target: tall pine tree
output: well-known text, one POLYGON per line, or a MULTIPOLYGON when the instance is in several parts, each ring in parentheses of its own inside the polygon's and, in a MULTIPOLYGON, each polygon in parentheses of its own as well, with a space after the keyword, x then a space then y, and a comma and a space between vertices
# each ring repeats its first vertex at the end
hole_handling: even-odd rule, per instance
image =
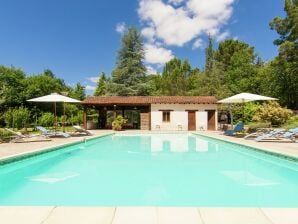
POLYGON ((206 58, 205 61, 205 71, 206 75, 209 75, 211 72, 213 68, 214 64, 214 55, 213 44, 213 40, 211 36, 209 34, 208 42, 208 46, 205 51, 206 58))
POLYGON ((106 90, 107 80, 106 76, 104 72, 103 71, 99 78, 97 82, 97 84, 94 94, 94 96, 101 96, 106 95, 106 90))
POLYGON ((165 95, 187 95, 187 93, 189 85, 189 78, 192 71, 191 66, 188 61, 188 60, 181 61, 181 60, 177 58, 173 58, 168 62, 165 65, 162 73, 161 80, 162 93, 165 95))
POLYGON ((276 31, 280 35, 279 39, 275 40, 274 43, 279 46, 279 54, 272 63, 273 72, 274 76, 275 87, 275 96, 279 98, 281 103, 293 109, 298 109, 298 0, 285 0, 285 4, 284 9, 286 13, 286 18, 275 17, 270 24, 271 28, 276 31))
POLYGON ((270 26, 272 30, 276 30, 277 32, 280 36, 280 38, 275 40, 274 42, 276 45, 280 45, 286 41, 295 42, 297 43, 298 33, 298 0, 285 0, 284 11, 285 9, 286 14, 286 18, 276 17, 270 22, 270 26))
POLYGON ((130 27, 122 37, 121 46, 120 50, 118 51, 118 55, 117 59, 116 66, 112 73, 112 82, 108 86, 108 95, 121 95, 125 96, 132 95, 146 95, 146 84, 144 83, 146 76, 146 68, 143 63, 145 53, 143 44, 143 40, 139 31, 134 27, 130 27))

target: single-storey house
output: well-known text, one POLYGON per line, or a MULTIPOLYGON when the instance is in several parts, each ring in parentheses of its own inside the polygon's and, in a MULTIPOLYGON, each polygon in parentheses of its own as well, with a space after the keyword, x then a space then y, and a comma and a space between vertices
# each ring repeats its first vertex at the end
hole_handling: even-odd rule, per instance
POLYGON ((94 114, 94 111, 98 112, 96 128, 103 129, 109 129, 113 120, 117 115, 121 115, 127 119, 128 121, 124 128, 129 129, 154 130, 182 130, 186 131, 205 130, 217 130, 217 99, 212 96, 89 96, 82 103, 85 109, 84 112, 84 127, 87 128, 88 120, 87 109, 92 108, 94 114))

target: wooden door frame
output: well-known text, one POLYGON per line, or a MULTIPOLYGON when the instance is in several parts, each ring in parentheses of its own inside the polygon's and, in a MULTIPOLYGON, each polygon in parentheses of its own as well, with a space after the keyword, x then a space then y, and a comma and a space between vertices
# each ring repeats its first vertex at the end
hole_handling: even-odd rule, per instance
POLYGON ((188 131, 196 131, 196 112, 199 110, 186 110, 188 113, 188 131), (193 122, 195 123, 193 123, 194 129, 192 130, 190 130, 190 121, 189 117, 190 113, 193 113, 194 114, 194 118, 193 122))
POLYGON ((207 128, 207 130, 215 131, 216 129, 216 118, 217 120, 216 115, 216 111, 215 109, 213 110, 205 110, 207 113, 207 125, 208 123, 207 128), (213 123, 209 122, 209 113, 212 112, 214 113, 213 116, 214 114, 213 119, 214 117, 213 127, 211 128, 209 124, 211 123, 211 124, 213 123))

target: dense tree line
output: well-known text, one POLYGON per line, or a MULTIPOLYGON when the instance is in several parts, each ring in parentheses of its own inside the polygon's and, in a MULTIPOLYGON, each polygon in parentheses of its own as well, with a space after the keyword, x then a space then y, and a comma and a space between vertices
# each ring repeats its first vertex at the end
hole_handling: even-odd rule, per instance
POLYGON ((145 75, 146 70, 143 62, 144 56, 144 51, 142 38, 136 28, 129 28, 122 38, 121 47, 119 51, 115 70, 112 73, 112 79, 107 79, 105 75, 101 75, 99 79, 97 89, 94 95, 204 95, 214 95, 219 99, 233 95, 242 92, 249 92, 259 94, 267 95, 278 98, 281 104, 292 109, 298 109, 298 45, 297 41, 298 31, 298 0, 285 0, 285 6, 286 18, 275 17, 270 23, 270 27, 280 35, 280 38, 274 41, 279 49, 279 53, 272 61, 264 62, 256 53, 254 47, 244 42, 238 40, 230 39, 220 42, 215 50, 212 37, 209 37, 208 46, 205 51, 206 55, 205 68, 201 70, 190 65, 187 59, 183 60, 175 58, 165 64, 161 74, 145 75))
MULTIPOLYGON (((70 96, 79 100, 83 100, 85 97, 85 88, 79 82, 73 87, 67 86, 63 80, 57 77, 49 70, 45 70, 43 73, 30 76, 26 75, 21 69, 10 67, 0 66, 0 124, 4 125, 4 120, 10 120, 5 113, 7 111, 15 112, 15 114, 21 113, 26 113, 26 107, 30 109, 29 113, 32 121, 36 119, 46 112, 53 112, 53 105, 45 103, 30 103, 25 100, 50 94, 55 92, 70 96)), ((79 105, 67 105, 66 110, 68 117, 72 117, 77 115, 81 109, 79 105)), ((62 115, 62 105, 58 104, 58 113, 62 115)))

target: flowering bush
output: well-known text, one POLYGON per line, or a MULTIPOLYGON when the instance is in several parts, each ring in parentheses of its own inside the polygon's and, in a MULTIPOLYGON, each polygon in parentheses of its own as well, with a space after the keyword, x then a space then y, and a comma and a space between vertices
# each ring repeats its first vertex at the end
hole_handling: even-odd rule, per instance
POLYGON ((275 125, 277 126, 285 123, 289 118, 292 114, 292 111, 288 109, 284 108, 281 107, 276 101, 272 101, 262 105, 256 112, 254 116, 253 115, 253 120, 259 122, 269 122, 273 125, 275 125))

